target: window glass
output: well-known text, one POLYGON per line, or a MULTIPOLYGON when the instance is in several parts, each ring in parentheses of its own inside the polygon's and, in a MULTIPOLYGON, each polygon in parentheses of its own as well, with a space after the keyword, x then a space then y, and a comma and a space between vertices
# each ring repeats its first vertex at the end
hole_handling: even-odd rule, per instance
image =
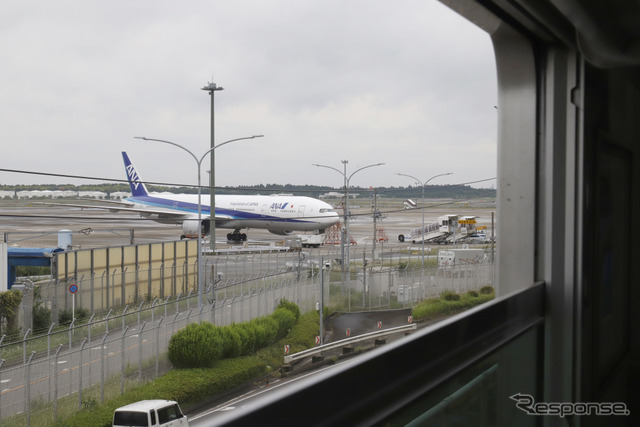
MULTIPOLYGON (((114 415, 114 425, 122 426, 137 427, 148 427, 149 425, 148 417, 146 412, 132 411, 116 411, 114 415)), ((152 425, 156 423, 152 420, 152 425)))
POLYGON ((158 410, 159 424, 163 424, 176 419, 180 418, 181 413, 177 405, 173 405, 171 406, 165 407, 158 410))

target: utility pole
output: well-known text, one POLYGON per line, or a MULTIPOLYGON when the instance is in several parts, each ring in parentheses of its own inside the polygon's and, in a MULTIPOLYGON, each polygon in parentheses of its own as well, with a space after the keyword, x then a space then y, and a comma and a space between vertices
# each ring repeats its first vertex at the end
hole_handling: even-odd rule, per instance
POLYGON ((374 196, 373 205, 373 247, 372 251, 374 260, 377 258, 375 252, 376 254, 377 232, 377 217, 378 213, 377 206, 377 189, 374 189, 374 193, 373 198, 374 196))

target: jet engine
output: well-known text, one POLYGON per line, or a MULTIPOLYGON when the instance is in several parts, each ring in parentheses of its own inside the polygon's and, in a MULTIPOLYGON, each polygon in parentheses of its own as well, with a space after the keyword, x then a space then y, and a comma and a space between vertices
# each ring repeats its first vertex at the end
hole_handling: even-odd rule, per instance
POLYGON ((182 230, 184 234, 180 238, 198 238, 198 231, 202 232, 201 236, 209 235, 210 231, 210 218, 202 219, 200 226, 198 226, 198 219, 192 219, 183 221, 182 226, 182 230))
POLYGON ((293 233, 293 231, 283 230, 273 230, 269 229, 268 231, 273 234, 277 235, 281 235, 284 236, 289 235, 293 233))

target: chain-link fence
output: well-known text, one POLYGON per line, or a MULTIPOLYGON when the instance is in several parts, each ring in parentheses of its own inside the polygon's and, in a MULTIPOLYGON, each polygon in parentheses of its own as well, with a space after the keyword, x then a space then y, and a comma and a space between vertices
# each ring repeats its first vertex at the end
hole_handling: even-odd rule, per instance
POLYGON ((343 271, 337 251, 314 251, 217 255, 204 258, 205 282, 203 305, 198 307, 197 280, 191 272, 185 277, 174 265, 151 272, 137 268, 133 271, 112 271, 109 280, 84 277, 75 278, 80 295, 70 294, 67 281, 44 283, 39 291, 39 298, 25 299, 53 310, 86 310, 88 316, 81 318, 72 316, 64 327, 55 322, 33 334, 30 328, 16 340, 0 337, 0 425, 39 425, 52 422, 83 407, 92 405, 124 392, 131 386, 158 376, 171 368, 166 356, 170 337, 191 322, 207 321, 221 326, 271 314, 282 298, 297 303, 303 313, 317 308, 323 285, 324 305, 340 311, 376 310, 411 306, 423 299, 436 296, 446 289, 461 292, 493 284, 493 265, 483 262, 438 267, 436 259, 400 251, 378 252, 352 259, 350 268, 343 271), (154 286, 150 295, 148 276, 161 277, 168 271, 166 287, 154 286), (107 295, 122 295, 121 285, 126 291, 125 304, 107 295))

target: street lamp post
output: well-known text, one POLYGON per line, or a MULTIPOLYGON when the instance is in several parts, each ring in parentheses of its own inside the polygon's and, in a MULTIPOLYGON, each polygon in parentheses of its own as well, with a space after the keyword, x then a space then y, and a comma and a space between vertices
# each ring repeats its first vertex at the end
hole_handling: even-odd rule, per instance
POLYGON ((450 175, 453 173, 445 173, 436 175, 430 178, 424 183, 417 178, 411 175, 399 173, 396 173, 396 175, 404 176, 413 179, 422 186, 422 201, 421 203, 422 219, 422 270, 424 273, 424 253, 425 231, 425 227, 424 210, 425 204, 424 193, 426 185, 433 179, 440 176, 450 175))
MULTIPOLYGON (((254 136, 238 138, 226 141, 215 146, 206 151, 199 159, 193 152, 181 145, 170 141, 143 137, 133 137, 136 139, 159 142, 169 144, 177 147, 189 153, 197 163, 197 178, 198 200, 198 220, 197 253, 197 260, 198 270, 197 274, 198 280, 198 308, 201 309, 203 305, 203 283, 201 257, 202 257, 202 229, 201 196, 201 164, 205 157, 219 147, 226 144, 237 141, 251 139, 259 137, 263 137, 263 135, 252 135, 254 136)), ((210 216, 213 223, 215 220, 215 200, 210 200, 210 216)))
MULTIPOLYGON (((211 150, 214 150, 215 144, 215 126, 214 103, 214 95, 215 91, 220 91, 225 88, 216 85, 216 83, 209 83, 209 84, 200 90, 208 91, 211 98, 211 104, 210 135, 211 142, 210 143, 211 150)), ((210 164, 210 175, 209 179, 210 187, 210 195, 211 205, 214 206, 215 194, 215 175, 213 172, 215 169, 215 155, 214 151, 211 151, 210 164)), ((215 252, 215 236, 216 232, 215 225, 215 220, 212 216, 210 223, 210 246, 211 252, 215 252)))
POLYGON ((345 252, 344 248, 345 240, 349 240, 349 216, 348 191, 350 179, 358 172, 367 168, 384 165, 386 163, 380 163, 368 165, 360 168, 347 177, 347 171, 346 171, 348 160, 342 160, 344 167, 344 172, 336 168, 330 166, 318 164, 312 164, 315 166, 331 169, 341 174, 344 179, 344 192, 345 196, 344 211, 344 219, 346 231, 346 235, 341 239, 341 243, 343 280, 343 287, 344 283, 345 261, 347 266, 349 266, 350 260, 350 249, 349 251, 350 241, 346 242, 346 261, 345 258, 345 252))

